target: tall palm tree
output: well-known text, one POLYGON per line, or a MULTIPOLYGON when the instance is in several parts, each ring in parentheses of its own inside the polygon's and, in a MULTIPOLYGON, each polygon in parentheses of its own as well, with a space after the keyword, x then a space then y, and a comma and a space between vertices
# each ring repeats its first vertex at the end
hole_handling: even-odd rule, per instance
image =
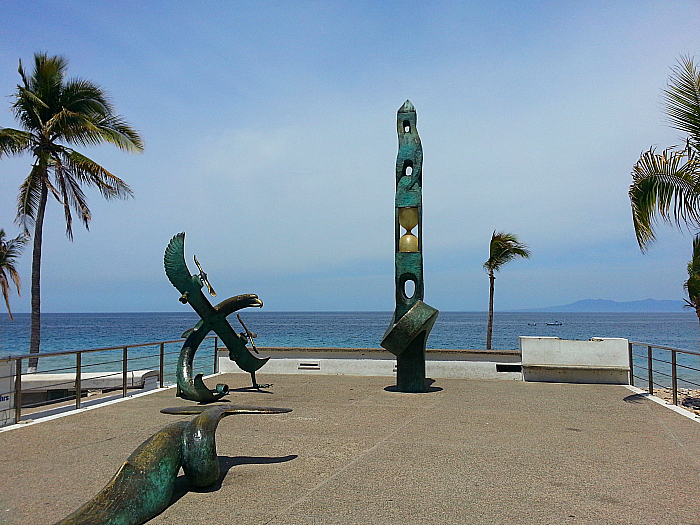
POLYGON ((486 347, 487 351, 491 349, 493 317, 493 302, 494 292, 495 272, 499 271, 502 266, 516 257, 529 258, 531 254, 526 245, 520 242, 514 234, 494 231, 490 243, 488 260, 483 265, 489 276, 490 283, 489 302, 489 310, 486 347))
MULTIPOLYGON (((34 57, 34 67, 30 76, 26 75, 20 60, 18 72, 22 80, 14 94, 12 109, 22 129, 0 128, 0 156, 29 153, 35 158, 30 174, 21 185, 18 198, 17 221, 28 232, 33 225, 34 229, 31 286, 31 318, 30 353, 38 353, 40 342, 40 275, 43 221, 49 192, 63 206, 67 236, 72 240, 72 212, 74 211, 87 228, 91 217, 82 186, 94 186, 106 199, 131 197, 132 191, 126 183, 89 158, 68 146, 84 146, 110 143, 125 151, 143 151, 141 136, 116 114, 104 91, 94 83, 81 79, 66 79, 67 59, 38 52, 34 57)), ((29 364, 30 370, 36 370, 37 358, 31 358, 29 364)))
POLYGON ((700 322, 700 233, 693 238, 693 245, 692 258, 688 264, 687 267, 689 278, 684 284, 684 288, 688 295, 688 299, 685 298, 686 306, 695 310, 700 322))
POLYGON ((655 238, 654 227, 658 217, 667 222, 679 226, 700 227, 700 71, 689 57, 682 57, 672 71, 667 87, 664 91, 665 108, 671 126, 687 134, 684 145, 680 147, 670 147, 659 154, 652 148, 643 153, 635 165, 632 172, 633 182, 629 189, 634 226, 638 243, 643 252, 655 238))
POLYGON ((26 235, 21 234, 15 238, 5 241, 5 230, 0 228, 0 290, 4 298, 10 319, 13 320, 9 302, 10 281, 14 282, 18 295, 20 295, 20 278, 15 266, 15 261, 19 256, 27 240, 26 235))

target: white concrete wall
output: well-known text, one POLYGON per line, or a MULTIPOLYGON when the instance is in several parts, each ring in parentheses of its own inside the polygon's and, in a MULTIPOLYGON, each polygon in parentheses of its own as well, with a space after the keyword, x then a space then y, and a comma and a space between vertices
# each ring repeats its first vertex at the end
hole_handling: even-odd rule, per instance
POLYGON ((593 338, 588 341, 565 340, 555 337, 540 337, 520 336, 520 345, 523 373, 523 379, 527 381, 542 381, 629 384, 629 365, 628 340, 620 338, 593 338))
MULTIPOLYGON (((272 374, 349 375, 366 376, 396 376, 396 360, 387 353, 388 357, 384 359, 340 358, 317 358, 311 352, 308 356, 289 358, 273 357, 258 371, 257 375, 272 374)), ((497 372, 497 364, 519 365, 519 358, 515 364, 513 359, 492 357, 493 360, 459 360, 455 359, 445 360, 426 360, 426 377, 433 378, 500 379, 522 380, 522 375, 521 371, 511 372, 497 372)), ((219 356, 219 372, 224 373, 243 373, 237 365, 226 356, 219 356)))

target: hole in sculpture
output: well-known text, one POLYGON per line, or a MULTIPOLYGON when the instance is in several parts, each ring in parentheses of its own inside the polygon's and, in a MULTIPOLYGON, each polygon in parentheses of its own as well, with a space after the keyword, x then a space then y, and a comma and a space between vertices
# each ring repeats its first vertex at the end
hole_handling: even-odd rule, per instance
POLYGON ((404 120, 403 123, 404 132, 407 133, 409 133, 411 129, 410 127, 410 123, 408 120, 404 120))
POLYGON ((411 299, 413 296, 415 292, 415 281, 409 279, 404 282, 404 294, 407 299, 411 299))
POLYGON ((406 160, 404 161, 403 170, 403 175, 405 176, 409 176, 412 174, 413 168, 413 164, 411 160, 406 160))

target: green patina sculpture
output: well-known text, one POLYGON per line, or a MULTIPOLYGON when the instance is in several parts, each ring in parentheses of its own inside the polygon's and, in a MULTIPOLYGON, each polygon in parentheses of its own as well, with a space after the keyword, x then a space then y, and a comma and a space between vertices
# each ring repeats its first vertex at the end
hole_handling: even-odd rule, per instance
POLYGON ((380 345, 397 356, 397 390, 404 392, 426 392, 425 361, 425 347, 428 336, 438 315, 438 311, 423 302, 424 292, 422 246, 422 166, 423 156, 421 143, 416 127, 417 115, 414 107, 408 99, 397 112, 397 129, 399 146, 396 164, 395 223, 395 279, 396 305, 393 318, 380 345), (412 232, 417 227, 417 235, 412 232), (406 232, 401 235, 401 228, 406 232))
POLYGON ((189 303, 201 319, 197 325, 183 334, 186 339, 180 354, 177 367, 178 396, 194 401, 209 402, 217 400, 228 393, 228 385, 218 384, 216 389, 210 389, 204 384, 201 373, 192 378, 192 367, 195 354, 200 344, 210 331, 214 331, 229 350, 229 357, 243 370, 250 373, 254 389, 270 385, 258 385, 255 378, 255 372, 265 364, 269 358, 259 358, 252 355, 246 346, 249 339, 252 343, 254 335, 245 328, 245 333, 237 334, 229 324, 227 316, 243 308, 250 307, 263 307, 263 302, 254 294, 238 295, 225 300, 214 307, 202 292, 202 287, 206 285, 211 295, 216 296, 195 256, 195 261, 200 271, 199 275, 190 275, 184 256, 184 233, 179 233, 172 238, 165 252, 164 261, 165 271, 169 280, 181 294, 180 302, 189 303))
POLYGON ((190 421, 181 421, 167 426, 142 443, 128 458, 110 481, 96 496, 70 515, 54 525, 141 525, 169 507, 180 466, 184 471, 187 480, 196 487, 207 487, 218 481, 220 476, 220 466, 216 451, 215 434, 219 422, 223 417, 233 414, 276 414, 292 411, 286 408, 252 407, 229 405, 181 407, 161 410, 161 412, 172 414, 200 414, 190 421))

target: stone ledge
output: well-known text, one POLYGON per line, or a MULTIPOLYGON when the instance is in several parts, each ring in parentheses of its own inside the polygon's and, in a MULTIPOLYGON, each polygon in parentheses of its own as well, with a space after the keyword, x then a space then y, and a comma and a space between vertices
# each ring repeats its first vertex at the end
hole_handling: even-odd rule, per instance
MULTIPOLYGON (((396 357, 389 352, 378 348, 285 348, 259 347, 261 354, 272 357, 267 363, 257 374, 355 375, 360 376, 396 376, 396 357)), ((506 379, 522 380, 520 368, 520 352, 514 351, 431 350, 426 353, 426 374, 432 378, 506 379)), ((219 370, 223 373, 236 373, 242 371, 228 358, 228 354, 224 349, 219 352, 219 370)))

